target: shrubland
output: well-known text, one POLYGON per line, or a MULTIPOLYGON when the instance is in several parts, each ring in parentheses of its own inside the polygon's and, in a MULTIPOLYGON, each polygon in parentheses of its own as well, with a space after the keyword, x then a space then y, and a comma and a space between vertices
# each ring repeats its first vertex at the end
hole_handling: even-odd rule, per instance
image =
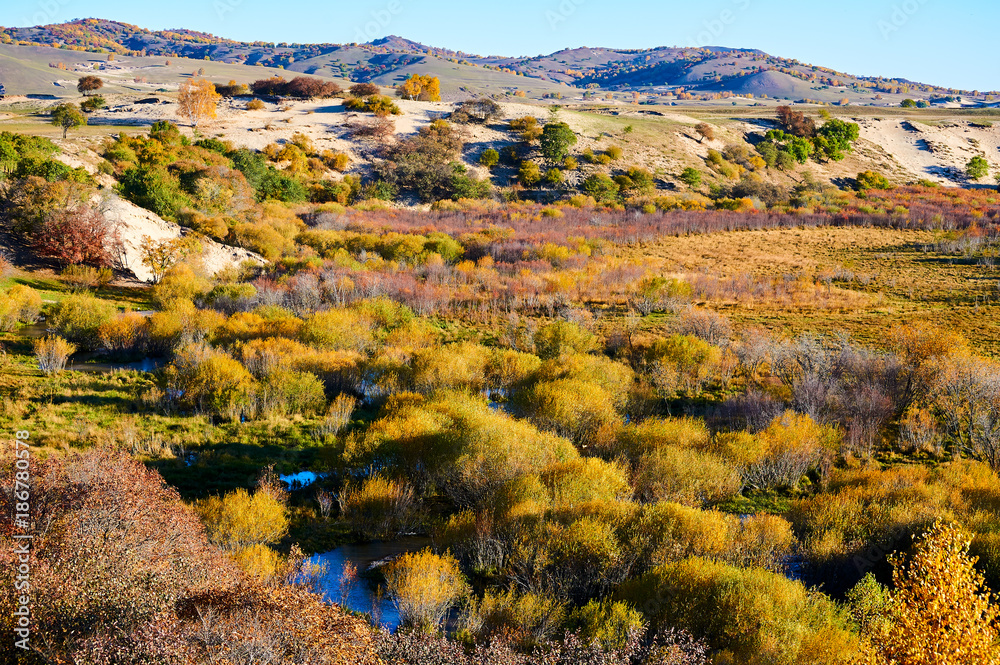
MULTIPOLYGON (((31 433, 38 450, 39 515, 54 525, 39 542, 39 631, 48 638, 47 661, 118 662, 110 651, 127 643, 143 662, 232 660, 245 644, 265 644, 291 662, 337 662, 346 653, 412 663, 775 663, 920 662, 925 650, 960 643, 984 663, 998 657, 991 639, 965 640, 975 624, 996 632, 993 591, 999 587, 1000 368, 990 356, 995 290, 987 283, 997 245, 998 205, 991 192, 911 186, 835 192, 805 180, 788 192, 754 177, 768 157, 733 146, 708 159, 738 177, 714 195, 656 191, 656 176, 629 164, 621 147, 579 156, 589 170, 562 203, 497 202, 491 185, 463 165, 466 123, 497 120, 484 102, 383 148, 372 177, 349 173, 339 156, 319 154, 304 135, 256 153, 207 138, 193 144, 166 122, 144 136, 124 136, 103 146, 122 195, 201 234, 260 252, 269 263, 207 273, 192 247, 162 247, 156 285, 134 290, 109 281, 100 255, 44 254, 64 267, 58 276, 4 269, 0 306, 4 348, 0 418, 31 433), (918 298, 890 297, 865 270, 860 249, 833 268, 825 259, 760 269, 749 254, 732 250, 737 268, 708 270, 680 255, 685 241, 710 255, 707 239, 725 237, 736 246, 754 232, 780 241, 814 232, 887 234, 920 242, 864 250, 911 258, 953 287, 918 298), (350 540, 393 539, 414 533, 432 536, 432 547, 394 559, 380 574, 406 625, 394 634, 372 631, 302 587, 315 576, 303 557, 350 540), (73 353, 116 362, 152 356, 157 371, 66 372, 73 353), (980 321, 962 334, 926 320, 961 305, 980 321), (275 475, 307 469, 321 474, 315 488, 285 487, 275 475), (117 538, 106 567, 83 555, 108 532, 117 538), (398 195, 434 202, 429 211, 361 200, 398 195), (948 606, 964 621, 934 631, 931 609, 948 606), (850 325, 868 333, 863 340, 821 332, 850 325), (862 314, 893 321, 889 329, 857 323, 862 314)), ((47 165, 49 144, 10 137, 16 156, 5 180, 5 222, 27 241, 60 244, 40 230, 56 220, 81 226, 92 190, 87 178, 47 165)), ((497 169, 569 171, 574 143, 561 125, 525 118, 509 123, 521 160, 498 154, 497 169)), ((854 139, 850 125, 789 116, 767 141, 777 154, 837 160, 854 139)), ((373 86, 351 90, 357 100, 375 100, 373 86)), ((89 247, 113 250, 112 236, 89 247)))

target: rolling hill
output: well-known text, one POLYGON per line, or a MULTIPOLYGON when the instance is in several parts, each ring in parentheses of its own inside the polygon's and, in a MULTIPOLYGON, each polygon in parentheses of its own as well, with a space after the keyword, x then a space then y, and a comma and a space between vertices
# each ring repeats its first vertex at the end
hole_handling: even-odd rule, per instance
MULTIPOLYGON (((111 54, 119 61, 135 63, 135 58, 197 60, 208 76, 228 76, 239 81, 274 73, 293 72, 353 81, 369 81, 391 87, 413 73, 439 75, 445 100, 456 100, 477 95, 570 98, 581 96, 583 88, 603 94, 641 95, 646 103, 712 102, 737 97, 805 103, 843 103, 894 107, 906 97, 931 101, 962 97, 966 105, 985 104, 993 100, 988 94, 929 86, 901 79, 856 76, 751 49, 664 47, 638 50, 580 47, 534 57, 479 56, 426 45, 394 35, 363 44, 296 44, 265 42, 241 42, 185 29, 154 31, 120 22, 91 18, 53 25, 0 28, 3 58, 0 62, 0 80, 10 93, 52 92, 61 76, 47 70, 49 62, 99 61, 111 54)), ((178 82, 173 74, 162 82, 178 82)))

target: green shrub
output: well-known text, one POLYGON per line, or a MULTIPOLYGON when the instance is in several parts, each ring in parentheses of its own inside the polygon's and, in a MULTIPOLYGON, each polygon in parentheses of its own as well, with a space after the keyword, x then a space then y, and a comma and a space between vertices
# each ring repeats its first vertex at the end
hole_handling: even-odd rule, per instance
POLYGON ((98 345, 98 333, 101 325, 113 318, 118 312, 114 304, 88 295, 74 295, 68 297, 54 307, 49 322, 63 337, 84 347, 92 349, 98 345))
POLYGON ((810 591, 801 583, 761 569, 743 569, 699 558, 693 558, 660 567, 623 585, 617 597, 637 606, 654 625, 681 627, 707 640, 711 648, 730 654, 731 661, 738 664, 767 663, 797 665, 847 664, 860 654, 860 642, 851 630, 849 617, 826 597, 810 591))
POLYGON ((556 358, 567 353, 588 353, 596 349, 597 341, 594 335, 577 324, 567 321, 558 321, 542 327, 535 333, 534 340, 538 356, 543 359, 556 358))

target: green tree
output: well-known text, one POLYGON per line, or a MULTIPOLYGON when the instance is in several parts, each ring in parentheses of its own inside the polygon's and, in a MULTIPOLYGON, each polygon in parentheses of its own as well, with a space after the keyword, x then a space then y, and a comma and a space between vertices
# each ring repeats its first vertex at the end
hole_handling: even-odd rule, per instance
POLYGON ((565 180, 563 173, 559 168, 553 168, 545 173, 545 182, 550 186, 557 187, 563 184, 565 180))
POLYGON ((694 189, 700 187, 702 180, 702 173, 693 167, 688 167, 683 170, 679 177, 679 180, 694 189))
POLYGON ((545 158, 551 162, 559 162, 568 155, 569 148, 577 143, 577 137, 566 123, 559 122, 546 124, 543 129, 540 139, 542 153, 545 158))
POLYGON ((73 129, 87 124, 86 117, 79 107, 73 104, 67 103, 63 103, 54 108, 51 113, 51 124, 62 128, 63 132, 63 138, 66 138, 68 130, 73 129))
POLYGON ((519 182, 526 187, 531 187, 535 185, 541 180, 542 176, 540 168, 536 163, 530 161, 526 161, 521 164, 518 176, 519 182))
POLYGON ((606 174, 599 173, 589 176, 582 184, 582 188, 584 192, 591 196, 600 203, 607 203, 617 201, 621 186, 606 174))
POLYGON ((481 155, 479 159, 479 163, 489 169, 491 169, 499 163, 499 154, 494 148, 487 148, 481 155))
POLYGON ((969 160, 966 166, 966 173, 969 178, 974 180, 978 180, 986 176, 989 171, 989 164, 986 159, 978 155, 969 160))
POLYGON ((853 144, 859 137, 859 128, 858 124, 832 118, 821 127, 813 141, 817 154, 829 161, 840 161, 844 159, 845 155, 853 150, 853 144))

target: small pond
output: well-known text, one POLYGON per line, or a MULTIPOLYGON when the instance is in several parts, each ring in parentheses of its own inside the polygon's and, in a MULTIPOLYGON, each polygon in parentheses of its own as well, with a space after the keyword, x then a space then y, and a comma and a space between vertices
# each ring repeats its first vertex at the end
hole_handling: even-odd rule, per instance
MULTIPOLYGON (((66 370, 73 371, 106 374, 118 370, 131 370, 143 372, 153 372, 165 364, 165 359, 157 357, 146 357, 130 362, 112 361, 99 354, 83 352, 71 356, 66 366, 66 370)), ((51 334, 56 334, 54 330, 48 328, 44 322, 22 326, 17 333, 29 339, 39 339, 51 334)), ((139 314, 146 316, 151 312, 139 312, 139 314)))
MULTIPOLYGON (((402 554, 418 551, 431 545, 431 539, 423 537, 408 537, 394 541, 344 545, 330 552, 315 555, 309 559, 311 563, 325 564, 327 572, 320 584, 320 591, 329 602, 341 603, 341 583, 345 564, 350 563, 356 567, 359 575, 402 554)), ((377 595, 375 583, 364 577, 359 577, 351 588, 346 600, 347 608, 354 611, 368 613, 383 627, 393 630, 399 626, 399 615, 388 594, 377 595)))

